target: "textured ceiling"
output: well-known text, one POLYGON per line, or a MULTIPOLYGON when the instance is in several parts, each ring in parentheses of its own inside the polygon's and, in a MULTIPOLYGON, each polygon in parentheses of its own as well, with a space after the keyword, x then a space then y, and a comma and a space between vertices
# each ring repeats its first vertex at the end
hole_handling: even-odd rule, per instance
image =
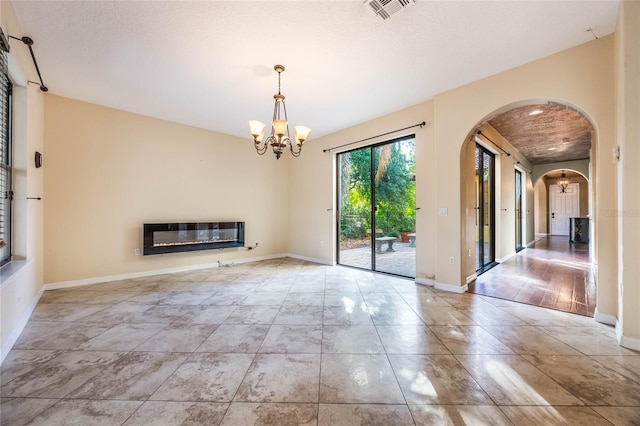
POLYGON ((588 159, 590 155, 591 135, 594 129, 589 121, 581 114, 575 110, 564 105, 553 103, 547 103, 516 108, 501 114, 489 120, 489 124, 493 127, 533 165, 575 160, 588 159))
POLYGON ((318 137, 421 102, 450 89, 594 39, 588 28, 600 37, 613 33, 619 1, 421 1, 383 21, 361 1, 18 1, 12 3, 24 33, 34 39, 34 51, 50 93, 248 138, 248 119, 270 120, 277 78, 272 66, 279 62, 287 67, 282 77, 282 92, 286 95, 290 122, 313 128, 309 142, 318 137))

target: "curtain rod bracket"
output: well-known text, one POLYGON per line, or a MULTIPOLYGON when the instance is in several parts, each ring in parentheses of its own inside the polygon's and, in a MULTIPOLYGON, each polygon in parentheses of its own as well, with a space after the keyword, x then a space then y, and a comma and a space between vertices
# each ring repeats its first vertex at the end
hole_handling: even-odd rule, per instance
POLYGON ((9 37, 16 40, 21 41, 27 46, 31 55, 40 83, 29 81, 27 82, 30 83, 39 84, 41 92, 48 92, 49 89, 45 86, 33 50, 32 46, 34 43, 33 39, 27 36, 24 36, 20 38, 10 35, 9 37))

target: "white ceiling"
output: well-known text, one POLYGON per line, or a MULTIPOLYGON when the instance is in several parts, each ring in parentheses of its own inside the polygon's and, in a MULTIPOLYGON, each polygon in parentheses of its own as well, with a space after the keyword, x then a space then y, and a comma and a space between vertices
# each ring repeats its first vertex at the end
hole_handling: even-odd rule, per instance
MULTIPOLYGON (((277 85, 276 63, 283 64, 282 93, 286 95, 290 124, 305 124, 313 129, 309 140, 427 100, 436 94, 594 39, 588 27, 599 37, 613 33, 619 1, 421 1, 383 21, 360 1, 13 1, 14 8, 24 33, 11 36, 30 36, 34 41, 33 48, 45 83, 53 94, 248 138, 248 119, 270 122, 277 85)), ((17 40, 11 40, 12 49, 25 48, 17 40)))

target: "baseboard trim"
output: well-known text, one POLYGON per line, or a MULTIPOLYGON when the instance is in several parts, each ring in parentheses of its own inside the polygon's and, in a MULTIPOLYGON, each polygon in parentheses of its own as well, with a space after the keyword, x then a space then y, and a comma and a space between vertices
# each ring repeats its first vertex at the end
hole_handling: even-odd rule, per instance
POLYGON ((467 285, 476 280, 478 276, 476 275, 478 274, 474 273, 466 278, 466 283, 467 285))
POLYGON ((436 282, 434 287, 439 290, 455 293, 459 293, 459 294, 467 292, 468 288, 468 284, 463 285, 465 286, 460 286, 436 282))
POLYGON ((36 307, 38 302, 44 291, 44 288, 41 288, 32 300, 27 308, 24 312, 22 317, 0 349, 0 366, 15 344, 28 322, 36 307))
MULTIPOLYGON (((219 263, 209 263, 170 268, 129 273, 75 280, 50 283, 43 285, 43 290, 50 290, 68 288, 129 279, 139 278, 172 273, 195 271, 196 270, 219 267, 219 263)), ((286 254, 271 255, 240 259, 236 259, 226 263, 241 264, 264 260, 268 260, 280 258, 289 256, 286 254)))
POLYGON ((468 289, 468 283, 463 286, 458 286, 450 284, 440 283, 433 279, 427 278, 415 278, 415 283, 417 284, 426 285, 434 288, 440 290, 455 293, 465 293, 468 289))
POLYGON ((617 322, 617 318, 615 316, 607 314, 599 313, 596 308, 594 315, 594 320, 597 322, 608 325, 616 326, 617 322))
POLYGON ((336 265, 336 262, 326 260, 312 257, 304 256, 296 254, 290 253, 286 253, 285 256, 297 259, 306 261, 325 265, 334 266, 336 265))
MULTIPOLYGON (((640 339, 627 337, 622 334, 618 333, 618 341, 619 345, 632 350, 640 351, 640 339)), ((617 325, 616 329, 619 330, 619 328, 617 325)))
POLYGON ((506 256, 502 258, 496 260, 497 263, 501 263, 505 262, 516 255, 516 254, 515 250, 514 252, 510 253, 506 256))
POLYGON ((427 278, 415 278, 414 282, 417 284, 433 287, 435 286, 435 282, 433 279, 427 278))

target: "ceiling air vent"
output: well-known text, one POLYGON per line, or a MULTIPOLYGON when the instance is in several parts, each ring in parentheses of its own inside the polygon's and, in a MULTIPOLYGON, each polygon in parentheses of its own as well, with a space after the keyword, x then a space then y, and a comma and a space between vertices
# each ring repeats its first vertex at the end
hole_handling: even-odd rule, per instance
POLYGON ((415 0, 364 0, 371 8, 375 13, 383 19, 389 19, 392 15, 401 10, 413 4, 415 0))

